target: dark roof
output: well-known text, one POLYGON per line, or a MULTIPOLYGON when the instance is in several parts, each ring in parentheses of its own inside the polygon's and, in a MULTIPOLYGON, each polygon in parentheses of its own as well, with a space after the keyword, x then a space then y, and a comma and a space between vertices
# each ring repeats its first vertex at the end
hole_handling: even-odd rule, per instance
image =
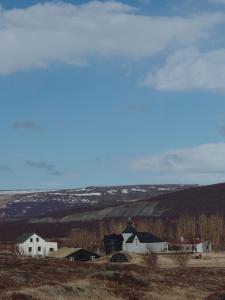
POLYGON ((137 232, 135 228, 131 225, 128 224, 126 228, 124 229, 122 233, 136 233, 137 232))
POLYGON ((130 236, 126 242, 127 243, 133 243, 135 236, 137 236, 141 244, 142 243, 153 243, 164 242, 164 241, 157 237, 147 232, 138 232, 136 233, 135 233, 131 236, 130 236))
POLYGON ((105 235, 104 238, 104 242, 114 241, 115 242, 122 242, 123 240, 123 236, 120 234, 112 234, 108 235, 105 235))
POLYGON ((94 256, 96 258, 100 258, 100 255, 99 255, 95 253, 82 248, 77 248, 76 250, 69 254, 70 255, 65 256, 65 258, 69 258, 73 257, 76 260, 85 261, 89 261, 91 256, 94 256))
POLYGON ((128 259, 126 255, 122 253, 116 253, 112 255, 110 259, 111 262, 128 262, 128 259))
POLYGON ((133 227, 133 223, 130 217, 129 220, 127 224, 127 226, 122 233, 136 233, 137 232, 135 228, 133 227))
POLYGON ((23 243, 33 235, 35 233, 25 233, 21 235, 16 239, 17 244, 18 243, 23 243))

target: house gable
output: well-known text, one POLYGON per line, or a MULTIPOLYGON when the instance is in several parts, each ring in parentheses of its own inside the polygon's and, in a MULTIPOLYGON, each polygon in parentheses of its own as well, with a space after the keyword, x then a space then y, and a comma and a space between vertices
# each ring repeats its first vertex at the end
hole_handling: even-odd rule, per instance
POLYGON ((40 242, 45 243, 46 241, 38 235, 35 233, 25 233, 23 234, 16 239, 17 244, 31 243, 35 241, 38 242, 40 242))
POLYGON ((25 233, 21 235, 16 239, 16 242, 19 244, 21 244, 25 242, 35 234, 36 233, 25 233))
POLYGON ((147 232, 138 232, 134 234, 131 235, 133 236, 130 236, 126 242, 127 243, 133 243, 136 237, 140 243, 160 243, 164 242, 164 241, 157 237, 147 232))

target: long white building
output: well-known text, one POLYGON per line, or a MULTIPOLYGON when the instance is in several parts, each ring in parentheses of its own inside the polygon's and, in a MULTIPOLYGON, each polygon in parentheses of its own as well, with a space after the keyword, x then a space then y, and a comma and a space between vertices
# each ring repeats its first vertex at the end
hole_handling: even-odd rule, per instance
POLYGON ((150 251, 153 252, 159 252, 168 251, 168 242, 166 242, 148 232, 139 232, 133 227, 131 219, 130 219, 127 226, 122 233, 123 239, 123 251, 127 252, 136 253, 146 253, 150 251))

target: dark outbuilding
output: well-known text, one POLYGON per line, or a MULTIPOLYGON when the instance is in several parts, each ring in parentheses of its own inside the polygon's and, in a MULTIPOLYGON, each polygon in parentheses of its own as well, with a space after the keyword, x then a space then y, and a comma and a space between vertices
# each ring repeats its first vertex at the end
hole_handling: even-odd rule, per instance
POLYGON ((110 262, 120 263, 124 262, 128 262, 128 259, 126 255, 122 253, 116 253, 112 255, 110 259, 110 262))
POLYGON ((76 248, 66 247, 62 247, 64 248, 60 248, 59 250, 52 253, 51 253, 50 257, 62 259, 65 258, 70 260, 71 261, 93 261, 101 257, 100 256, 100 255, 82 248, 76 248))
POLYGON ((78 247, 78 249, 71 253, 64 258, 66 258, 72 261, 93 261, 101 257, 97 254, 81 248, 80 250, 78 247))
POLYGON ((115 234, 105 235, 103 242, 104 240, 104 243, 105 251, 107 255, 115 252, 122 251, 123 241, 123 237, 120 233, 119 235, 115 234))

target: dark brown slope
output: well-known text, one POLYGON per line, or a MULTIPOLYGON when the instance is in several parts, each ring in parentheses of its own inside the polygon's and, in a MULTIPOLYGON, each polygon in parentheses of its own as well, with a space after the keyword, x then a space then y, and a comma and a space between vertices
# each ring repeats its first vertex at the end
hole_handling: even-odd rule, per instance
POLYGON ((167 209, 163 215, 169 217, 173 216, 175 217, 186 214, 193 216, 203 214, 221 214, 225 215, 225 183, 220 183, 222 184, 218 184, 193 188, 183 191, 179 191, 172 194, 162 195, 155 197, 153 200, 158 202, 157 209, 167 209))
POLYGON ((225 183, 207 186, 192 188, 168 194, 161 195, 150 199, 131 203, 121 204, 116 206, 114 205, 110 207, 96 209, 86 209, 85 211, 79 210, 75 212, 73 210, 69 211, 61 211, 60 215, 46 215, 45 217, 32 219, 32 222, 69 222, 80 221, 87 222, 97 220, 102 220, 111 218, 132 217, 151 217, 172 218, 176 218, 182 215, 186 215, 197 216, 203 214, 214 215, 218 214, 225 215, 225 183))

